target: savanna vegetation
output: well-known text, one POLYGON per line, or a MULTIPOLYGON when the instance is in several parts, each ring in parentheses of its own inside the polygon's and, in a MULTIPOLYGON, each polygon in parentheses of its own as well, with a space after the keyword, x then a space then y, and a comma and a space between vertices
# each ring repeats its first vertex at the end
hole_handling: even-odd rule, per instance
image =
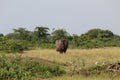
POLYGON ((0 37, 0 80, 39 80, 43 79, 54 80, 81 80, 79 79, 86 80, 99 80, 98 77, 101 80, 120 80, 119 76, 120 72, 118 68, 120 68, 119 62, 120 60, 120 36, 115 34, 109 30, 96 29, 92 29, 85 33, 80 35, 75 35, 77 34, 70 35, 66 30, 62 29, 53 30, 50 34, 49 30, 51 30, 47 27, 39 26, 34 29, 34 31, 30 31, 26 29, 21 27, 17 29, 13 29, 13 33, 11 33, 4 35, 1 32, 0 37), (69 49, 66 54, 62 54, 62 55, 58 54, 55 51, 55 46, 54 44, 57 39, 67 39, 69 42, 69 49), (116 63, 117 61, 118 63, 118 67, 112 70, 116 70, 115 72, 108 69, 106 68, 108 68, 110 64, 116 63), (15 54, 15 53, 19 53, 20 54, 15 54))
POLYGON ((75 35, 77 34, 70 35, 66 30, 62 29, 53 30, 53 32, 51 33, 49 33, 49 28, 47 27, 40 26, 42 27, 37 27, 32 31, 27 30, 24 28, 13 29, 13 33, 10 33, 6 35, 0 34, 0 49, 1 51, 12 52, 22 52, 24 50, 36 48, 47 48, 51 49, 56 47, 54 46, 55 40, 60 39, 67 39, 69 42, 69 48, 93 48, 110 47, 119 47, 120 45, 120 36, 115 34, 109 30, 96 29, 92 29, 85 33, 80 35, 75 35))
POLYGON ((0 65, 0 80, 33 80, 35 76, 36 77, 39 77, 44 79, 45 78, 53 77, 55 76, 59 76, 66 73, 65 72, 65 71, 58 66, 56 65, 52 65, 46 64, 42 62, 41 63, 33 60, 26 59, 22 59, 22 57, 18 56, 7 56, 4 55, 0 56, 0 62, 1 60, 0 65))
MULTIPOLYGON (((107 48, 89 49, 68 49, 67 53, 65 54, 59 54, 53 49, 45 49, 29 50, 25 51, 21 54, 16 54, 12 53, 1 55, 0 60, 1 60, 0 64, 1 70, 1 80, 120 80, 120 74, 119 69, 117 70, 118 67, 116 66, 111 69, 108 68, 109 66, 110 65, 120 61, 120 48, 118 47, 110 47, 112 48, 107 48)), ((118 65, 119 66, 120 68, 120 65, 118 65)))

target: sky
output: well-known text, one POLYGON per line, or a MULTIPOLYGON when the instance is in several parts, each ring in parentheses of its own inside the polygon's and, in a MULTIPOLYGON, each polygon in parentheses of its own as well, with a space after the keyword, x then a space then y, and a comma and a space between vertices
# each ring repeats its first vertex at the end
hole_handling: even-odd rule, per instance
POLYGON ((0 0, 0 33, 7 34, 13 32, 13 29, 16 28, 16 29, 20 27, 26 28, 28 30, 32 31, 38 26, 44 26, 49 28, 52 33, 53 28, 58 29, 65 29, 68 33, 72 34, 76 34, 79 35, 84 33, 91 29, 96 28, 104 29, 108 29, 112 31, 114 33, 120 35, 120 0, 0 0))

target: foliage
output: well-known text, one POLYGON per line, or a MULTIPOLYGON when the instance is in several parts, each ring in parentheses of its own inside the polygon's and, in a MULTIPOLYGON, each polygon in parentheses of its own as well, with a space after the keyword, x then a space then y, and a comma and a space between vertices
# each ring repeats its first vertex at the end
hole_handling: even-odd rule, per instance
POLYGON ((4 36, 1 32, 0 35, 0 37, 3 37, 4 36))
POLYGON ((45 48, 50 49, 54 49, 55 48, 55 44, 51 43, 42 43, 39 45, 41 49, 47 49, 45 48))
POLYGON ((22 40, 18 40, 8 39, 3 37, 1 38, 0 39, 0 50, 7 51, 5 52, 10 52, 14 53, 19 52, 19 53, 24 52, 22 51, 28 49, 29 48, 27 47, 31 45, 26 41, 22 40))
POLYGON ((117 44, 120 42, 120 37, 115 35, 110 31, 108 30, 96 29, 92 29, 90 30, 86 33, 81 35, 78 40, 79 42, 79 47, 84 48, 97 48, 101 47, 116 46, 120 46, 120 45, 117 44))
MULTIPOLYGON (((55 48, 55 44, 54 46, 56 40, 59 39, 65 39, 69 40, 69 48, 92 48, 109 47, 113 46, 118 47, 120 47, 120 36, 118 35, 113 34, 110 30, 105 30, 94 28, 96 29, 92 29, 85 33, 79 36, 75 34, 72 35, 72 36, 64 29, 60 29, 54 30, 50 35, 49 30, 49 28, 47 27, 41 26, 37 26, 39 27, 36 27, 34 31, 29 31, 24 28, 13 29, 14 31, 14 33, 10 33, 2 37, 9 39, 8 40, 8 41, 12 39, 12 40, 16 40, 19 41, 19 42, 14 43, 13 45, 16 46, 20 45, 25 49, 29 46, 29 47, 33 47, 48 48, 55 48), (20 42, 19 40, 21 40, 21 42, 25 42, 24 43, 23 45, 19 44, 20 42)), ((1 42, 0 41, 0 45, 4 43, 4 45, 7 45, 6 42, 7 44, 6 40, 1 42)), ((1 46, 2 47, 6 48, 7 47, 1 46)))
POLYGON ((53 31, 51 35, 52 41, 55 42, 55 40, 60 39, 67 39, 69 35, 69 34, 66 30, 62 29, 58 29, 54 31, 53 31))
POLYGON ((79 36, 75 34, 73 34, 73 38, 72 41, 73 47, 78 47, 79 45, 79 36))
POLYGON ((48 31, 49 29, 49 28, 41 26, 40 28, 39 26, 35 28, 34 35, 34 41, 35 39, 38 43, 38 41, 43 42, 47 41, 47 39, 49 35, 48 31))
POLYGON ((113 37, 114 34, 110 31, 108 30, 95 29, 92 29, 90 30, 85 34, 88 35, 89 39, 100 38, 109 38, 113 37))
POLYGON ((7 47, 6 43, 7 45, 6 40, 4 37, 0 37, 0 50, 5 50, 7 47))
POLYGON ((10 39, 19 39, 19 38, 18 34, 12 33, 10 33, 4 36, 7 38, 10 39))
POLYGON ((29 61, 27 60, 23 60, 20 56, 16 57, 15 56, 13 57, 4 56, 0 56, 0 80, 32 80, 33 77, 50 78, 49 77, 59 76, 65 73, 65 71, 58 66, 56 65, 51 65, 45 64, 30 60, 29 61))
POLYGON ((17 43, 12 43, 9 47, 9 51, 7 52, 10 52, 14 53, 19 52, 19 53, 23 52, 24 49, 23 49, 22 45, 21 45, 17 43))
POLYGON ((21 27, 17 29, 13 29, 14 33, 10 33, 5 36, 9 39, 11 39, 24 40, 31 41, 31 32, 27 30, 24 28, 21 27))

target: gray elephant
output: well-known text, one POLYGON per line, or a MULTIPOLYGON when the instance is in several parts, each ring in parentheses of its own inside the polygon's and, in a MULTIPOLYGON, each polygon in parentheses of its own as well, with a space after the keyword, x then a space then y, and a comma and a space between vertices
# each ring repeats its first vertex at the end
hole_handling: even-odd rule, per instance
POLYGON ((56 51, 62 53, 66 53, 68 46, 68 41, 64 39, 60 39, 62 40, 56 40, 55 45, 56 43, 56 51))

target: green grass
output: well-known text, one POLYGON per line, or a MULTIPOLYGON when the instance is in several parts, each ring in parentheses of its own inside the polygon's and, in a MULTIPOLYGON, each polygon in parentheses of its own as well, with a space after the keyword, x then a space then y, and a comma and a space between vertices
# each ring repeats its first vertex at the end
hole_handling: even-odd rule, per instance
POLYGON ((58 76, 62 76, 60 75, 65 74, 65 71, 61 68, 59 67, 61 66, 55 65, 49 65, 44 63, 40 63, 36 61, 22 58, 21 56, 7 56, 3 55, 1 56, 0 57, 0 80, 32 80, 36 77, 38 77, 43 78, 41 79, 48 78, 58 76))

